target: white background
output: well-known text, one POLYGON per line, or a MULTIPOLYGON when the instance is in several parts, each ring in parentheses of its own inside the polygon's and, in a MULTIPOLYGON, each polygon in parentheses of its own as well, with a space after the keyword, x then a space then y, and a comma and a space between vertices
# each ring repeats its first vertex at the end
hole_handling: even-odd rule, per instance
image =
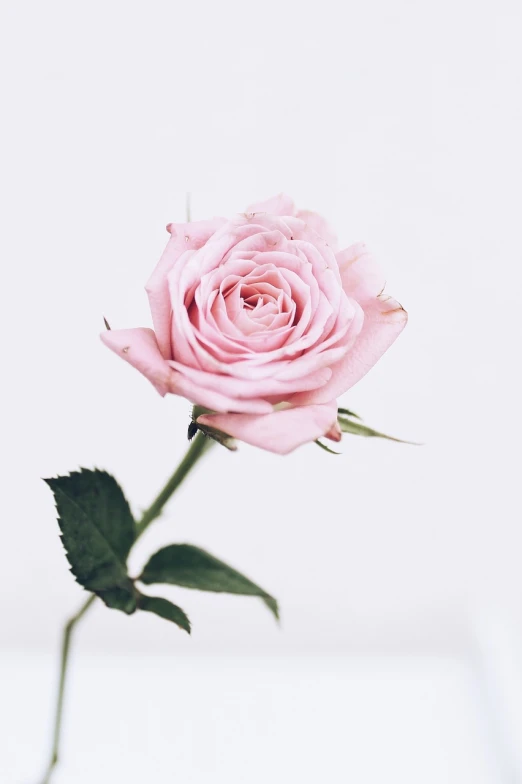
POLYGON ((520 498, 521 179, 520 8, 518 2, 411 2, 305 3, 51 2, 4 3, 0 28, 2 91, 1 163, 2 481, 0 647, 12 650, 55 651, 59 624, 83 599, 68 571, 59 540, 51 495, 39 478, 94 464, 117 475, 136 511, 148 504, 184 452, 189 403, 161 399, 144 379, 103 347, 97 338, 104 314, 115 328, 150 324, 143 286, 166 242, 165 223, 183 219, 185 191, 191 191, 194 219, 242 211, 248 203, 287 190, 300 206, 325 213, 346 244, 363 239, 375 250, 388 277, 388 289, 410 313, 409 326, 379 365, 342 399, 373 426, 426 444, 420 448, 346 437, 343 457, 328 456, 312 444, 283 459, 244 446, 239 453, 212 452, 141 543, 132 562, 136 569, 156 546, 176 540, 197 543, 245 572, 281 600, 281 630, 258 601, 167 590, 189 613, 195 629, 191 640, 151 615, 128 617, 96 608, 80 633, 83 650, 189 654, 426 653, 465 656, 472 650, 476 624, 506 616, 515 630, 522 625, 520 498))

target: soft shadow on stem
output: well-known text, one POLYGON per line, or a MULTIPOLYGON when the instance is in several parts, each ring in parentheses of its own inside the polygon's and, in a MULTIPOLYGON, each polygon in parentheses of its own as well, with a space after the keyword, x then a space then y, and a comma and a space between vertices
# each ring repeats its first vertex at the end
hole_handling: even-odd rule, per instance
MULTIPOLYGON (((51 756, 47 770, 40 784, 49 784, 54 770, 59 760, 59 752, 62 724, 62 716, 71 640, 73 632, 78 622, 82 619, 96 599, 95 595, 91 594, 76 613, 66 623, 63 631, 59 681, 56 705, 51 756)), ((185 455, 175 471, 159 494, 137 523, 135 541, 139 538, 152 522, 159 517, 165 505, 197 462, 206 452, 214 442, 199 432, 195 437, 185 455)))

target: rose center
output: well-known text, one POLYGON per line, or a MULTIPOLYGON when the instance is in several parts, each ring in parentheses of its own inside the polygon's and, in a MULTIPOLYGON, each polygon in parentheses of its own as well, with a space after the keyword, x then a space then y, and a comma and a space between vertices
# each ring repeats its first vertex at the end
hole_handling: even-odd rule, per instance
MULTIPOLYGON (((232 335, 237 335, 237 329, 247 337, 263 334, 267 331, 280 330, 292 326, 296 316, 296 305, 289 285, 279 274, 277 270, 256 268, 253 274, 242 278, 238 275, 228 275, 220 285, 221 298, 215 300, 216 315, 219 320, 219 301, 224 305, 224 313, 234 328, 232 335)), ((226 327, 224 323, 221 328, 226 333, 226 327)))
POLYGON ((275 314, 279 313, 279 308, 276 300, 272 297, 268 295, 258 294, 252 294, 246 297, 242 296, 241 299, 243 308, 251 319, 258 319, 270 314, 275 314))

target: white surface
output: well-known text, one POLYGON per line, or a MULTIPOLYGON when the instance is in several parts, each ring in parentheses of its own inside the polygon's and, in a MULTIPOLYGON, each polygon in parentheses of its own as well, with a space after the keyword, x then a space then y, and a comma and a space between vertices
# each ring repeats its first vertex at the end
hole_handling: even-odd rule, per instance
MULTIPOLYGON (((75 657, 69 696, 63 762, 56 775, 55 784, 109 782, 172 784, 179 782, 195 784, 242 782, 261 784, 273 782, 388 784, 500 784, 508 779, 501 778, 497 750, 485 734, 481 702, 473 672, 464 662, 448 658, 422 657, 361 658, 353 657, 195 658, 179 657, 173 650, 172 657, 75 657)), ((47 725, 54 662, 48 657, 14 654, 0 657, 0 688, 4 710, 0 710, 0 781, 12 784, 37 784, 44 757, 44 730, 47 725)))
POLYGON ((510 618, 497 611, 491 614, 484 613, 474 627, 476 644, 473 659, 488 722, 488 734, 491 742, 497 749, 499 758, 502 762, 503 776, 502 781, 511 782, 522 782, 522 641, 519 630, 510 618))
MULTIPOLYGON (((156 546, 175 540, 201 544, 251 575, 280 599, 285 623, 281 635, 259 603, 174 592, 194 621, 195 637, 182 650, 251 651, 381 649, 467 650, 467 617, 485 602, 509 609, 520 624, 521 600, 519 488, 521 284, 520 197, 522 128, 520 102, 520 3, 442 0, 434 4, 379 0, 362 3, 234 2, 36 2, 4 3, 0 23, 1 122, 2 396, 2 498, 0 640, 4 645, 51 648, 61 621, 81 600, 62 556, 50 493, 39 479, 83 465, 106 467, 121 480, 136 510, 147 505, 182 454, 189 407, 184 401, 162 401, 149 384, 100 345, 97 335, 103 314, 117 327, 150 323, 143 286, 167 239, 165 223, 183 218, 185 189, 192 190, 194 218, 238 210, 283 188, 301 205, 325 212, 346 243, 362 239, 374 247, 388 275, 389 289, 410 311, 409 326, 387 356, 345 399, 371 425, 427 444, 422 449, 347 438, 344 457, 332 458, 311 445, 284 460, 244 447, 239 455, 213 454, 141 545, 134 567, 156 546)), ((129 619, 100 612, 86 622, 85 648, 167 650, 172 631, 154 619, 129 619)))

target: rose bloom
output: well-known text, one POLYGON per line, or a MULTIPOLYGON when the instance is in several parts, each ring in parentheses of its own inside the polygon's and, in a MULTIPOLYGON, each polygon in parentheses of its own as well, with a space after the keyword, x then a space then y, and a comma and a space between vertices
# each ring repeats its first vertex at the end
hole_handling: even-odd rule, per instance
POLYGON ((101 336, 104 343, 147 377, 161 395, 169 393, 180 395, 212 412, 198 417, 197 422, 264 449, 283 455, 301 445, 324 436, 336 441, 342 437, 337 422, 337 398, 366 374, 394 341, 406 324, 407 314, 398 302, 383 294, 384 280, 363 243, 339 251, 334 233, 322 217, 315 213, 297 210, 289 197, 281 194, 267 201, 252 205, 245 213, 229 220, 222 218, 182 224, 169 224, 170 240, 146 287, 154 327, 106 331, 101 336))

